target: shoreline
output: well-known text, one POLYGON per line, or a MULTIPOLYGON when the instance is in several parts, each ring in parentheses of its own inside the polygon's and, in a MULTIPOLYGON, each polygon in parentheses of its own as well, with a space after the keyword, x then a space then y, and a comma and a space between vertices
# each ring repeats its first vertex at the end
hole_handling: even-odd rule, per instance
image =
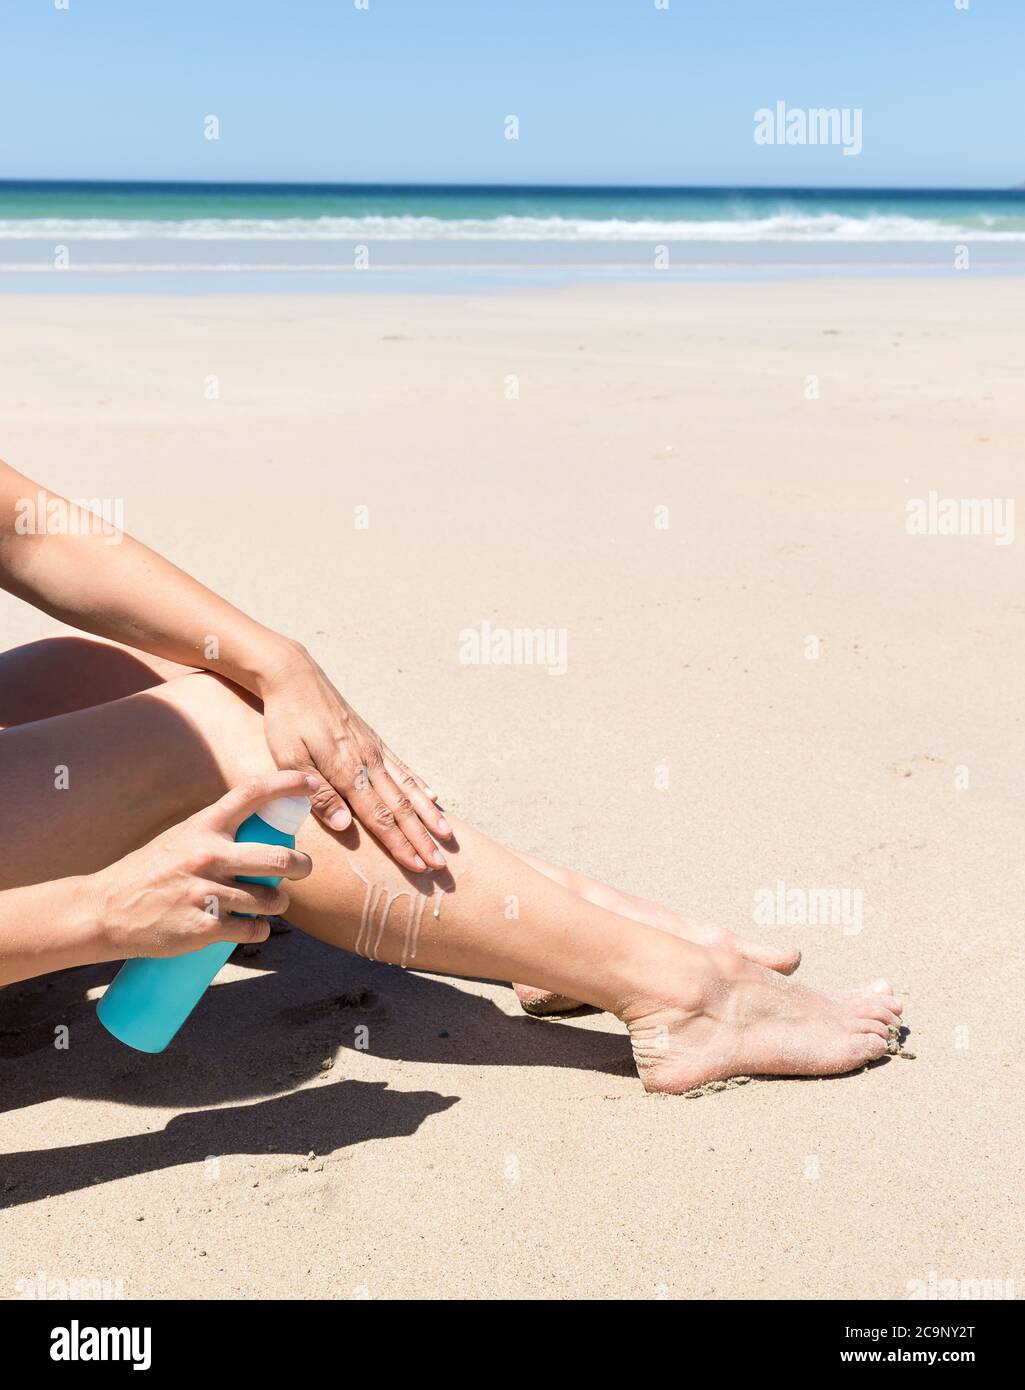
POLYGON ((77 292, 93 294, 217 294, 404 293, 455 296, 476 293, 515 293, 612 283, 630 284, 757 283, 838 279, 865 281, 873 278, 959 280, 968 277, 1015 277, 1025 275, 1025 242, 921 240, 864 242, 799 240, 657 242, 652 239, 620 242, 476 241, 352 241, 112 240, 57 243, 43 238, 32 240, 0 240, 0 294, 77 292))

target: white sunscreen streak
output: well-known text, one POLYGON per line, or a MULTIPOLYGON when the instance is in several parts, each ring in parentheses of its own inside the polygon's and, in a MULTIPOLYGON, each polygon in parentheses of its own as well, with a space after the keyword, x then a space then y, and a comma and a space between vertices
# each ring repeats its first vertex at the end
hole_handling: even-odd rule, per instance
POLYGON ((405 967, 408 961, 415 959, 424 909, 428 898, 423 895, 418 895, 416 901, 411 903, 409 915, 407 919, 403 949, 400 964, 405 967))
POLYGON ((372 915, 372 908, 373 898, 376 890, 355 866, 350 863, 350 867, 354 873, 365 885, 365 891, 359 929, 354 946, 355 953, 364 954, 363 942, 369 920, 372 915))
MULTIPOLYGON (((431 894, 416 893, 408 889, 391 892, 369 881, 355 865, 350 864, 351 869, 364 885, 364 895, 359 928, 354 946, 355 953, 377 962, 392 905, 401 898, 410 898, 400 963, 403 967, 416 958, 425 906, 434 891, 433 884, 431 894)), ((441 895, 439 890, 433 911, 434 918, 440 917, 441 895)))

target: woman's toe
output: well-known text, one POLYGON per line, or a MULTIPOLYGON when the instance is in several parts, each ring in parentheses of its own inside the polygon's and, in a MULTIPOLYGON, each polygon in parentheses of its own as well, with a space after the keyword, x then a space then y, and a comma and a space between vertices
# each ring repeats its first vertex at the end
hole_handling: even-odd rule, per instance
POLYGON ((880 978, 871 982, 865 987, 865 991, 871 994, 878 995, 893 996, 893 991, 892 987, 887 980, 880 978))
POLYGON ((890 983, 884 979, 877 979, 864 987, 861 993, 872 996, 876 1002, 882 1003, 892 1014, 899 1015, 903 1012, 903 1003, 895 993, 890 983))
POLYGON ((884 1002, 872 1000, 864 1003, 864 1011, 867 1016, 884 1023, 889 1027, 899 1027, 900 1023, 899 1016, 886 1006, 884 1002))
POLYGON ((888 1039, 873 1032, 866 1032, 859 1035, 857 1041, 858 1047, 863 1056, 863 1061, 876 1060, 886 1055, 888 1039))
POLYGON ((863 1016, 857 1020, 855 1025, 859 1033, 872 1034, 881 1038, 884 1044, 888 1042, 890 1029, 886 1023, 869 1016, 863 1016))

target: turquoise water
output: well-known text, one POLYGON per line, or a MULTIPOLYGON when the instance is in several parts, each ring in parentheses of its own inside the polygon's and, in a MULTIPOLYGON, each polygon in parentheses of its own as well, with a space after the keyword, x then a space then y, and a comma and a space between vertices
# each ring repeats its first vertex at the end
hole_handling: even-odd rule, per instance
POLYGON ((61 233, 88 240, 349 240, 360 235, 391 240, 641 240, 655 235, 682 240, 755 240, 892 241, 949 239, 969 235, 979 240, 1025 241, 1025 192, 805 190, 356 187, 343 186, 0 183, 0 241, 61 233))
POLYGON ((240 274, 271 289, 282 275, 292 288, 297 277, 335 275, 358 269, 399 272, 463 269, 475 275, 646 273, 658 252, 675 274, 783 273, 885 267, 900 274, 950 267, 954 246, 967 245, 980 268, 1025 269, 1025 191, 971 191, 452 187, 196 184, 29 183, 0 182, 0 274, 7 284, 53 271, 57 259, 78 275, 154 277, 240 274))

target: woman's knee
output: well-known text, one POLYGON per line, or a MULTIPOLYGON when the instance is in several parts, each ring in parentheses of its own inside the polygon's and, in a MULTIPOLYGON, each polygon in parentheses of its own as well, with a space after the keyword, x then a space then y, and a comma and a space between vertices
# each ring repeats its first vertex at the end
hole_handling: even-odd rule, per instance
POLYGON ((225 789, 249 776, 275 770, 264 735, 262 708, 254 698, 225 679, 208 672, 193 672, 163 684, 151 697, 165 702, 188 722, 220 770, 225 789))

